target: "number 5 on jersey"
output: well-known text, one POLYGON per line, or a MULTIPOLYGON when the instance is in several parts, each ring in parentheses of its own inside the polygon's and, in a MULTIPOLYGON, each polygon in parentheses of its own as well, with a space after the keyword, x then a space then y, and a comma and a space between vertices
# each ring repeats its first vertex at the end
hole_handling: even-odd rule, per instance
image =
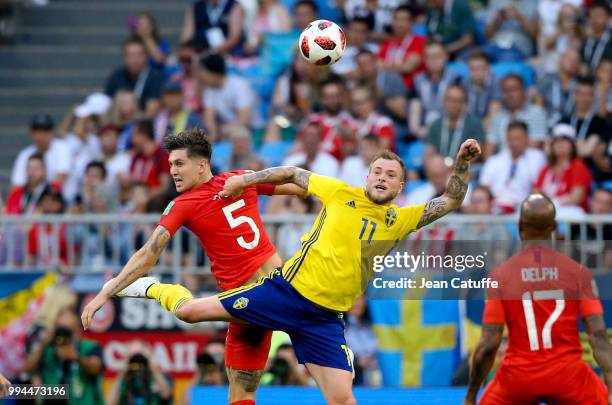
POLYGON ((258 245, 260 237, 260 232, 255 222, 251 217, 245 216, 240 216, 234 217, 233 212, 245 206, 246 205, 244 199, 241 199, 222 208, 224 214, 231 229, 233 229, 245 223, 250 226, 254 234, 253 240, 249 242, 245 241, 243 236, 236 238, 237 243, 242 247, 248 250, 252 250, 258 245))

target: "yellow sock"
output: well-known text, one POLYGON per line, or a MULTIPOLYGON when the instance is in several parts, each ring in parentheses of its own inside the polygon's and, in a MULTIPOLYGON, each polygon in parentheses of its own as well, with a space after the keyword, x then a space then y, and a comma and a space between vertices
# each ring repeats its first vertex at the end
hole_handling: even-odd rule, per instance
POLYGON ((146 293, 147 297, 156 300, 166 309, 176 314, 176 312, 183 303, 193 298, 193 296, 189 290, 182 286, 177 284, 166 284, 156 283, 149 287, 146 293))

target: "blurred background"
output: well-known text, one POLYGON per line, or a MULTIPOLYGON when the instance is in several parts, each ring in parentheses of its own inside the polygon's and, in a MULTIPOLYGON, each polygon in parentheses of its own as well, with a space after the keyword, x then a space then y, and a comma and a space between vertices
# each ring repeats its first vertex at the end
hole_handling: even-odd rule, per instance
MULTIPOLYGON (((190 403, 190 386, 221 386, 219 393, 193 391, 203 402, 207 395, 225 395, 223 366, 225 324, 186 325, 150 301, 116 300, 104 307, 87 333, 79 329, 80 309, 147 239, 165 206, 176 195, 161 142, 164 134, 195 126, 204 127, 214 142, 212 163, 216 172, 293 164, 358 186, 364 183, 371 158, 384 147, 394 150, 406 161, 408 178, 397 205, 419 204, 443 193, 455 154, 464 139, 475 138, 483 145, 484 156, 474 164, 469 191, 461 211, 412 236, 415 240, 517 241, 515 209, 531 191, 541 191, 555 201, 560 225, 556 236, 603 281, 608 279, 612 261, 612 171, 612 45, 609 2, 596 0, 129 0, 0 0, 0 371, 16 382, 70 383, 75 403, 190 403), (339 23, 348 37, 343 59, 331 67, 314 67, 298 56, 296 45, 301 30, 319 17, 339 23), (87 357, 86 367, 75 359, 87 357)), ((369 300, 365 295, 347 315, 346 339, 356 355, 356 387, 387 387, 389 398, 400 398, 390 387, 413 387, 434 398, 467 384, 468 354, 478 335, 483 301, 369 300)), ((154 271, 167 281, 180 282, 200 297, 217 292, 207 259, 194 236, 185 230, 177 234, 154 271)), ((299 249, 301 235, 309 230, 320 204, 316 200, 261 197, 260 206, 271 239, 285 260, 299 249)), ((277 332, 263 385, 313 386, 313 382, 296 359, 287 336, 277 332)))

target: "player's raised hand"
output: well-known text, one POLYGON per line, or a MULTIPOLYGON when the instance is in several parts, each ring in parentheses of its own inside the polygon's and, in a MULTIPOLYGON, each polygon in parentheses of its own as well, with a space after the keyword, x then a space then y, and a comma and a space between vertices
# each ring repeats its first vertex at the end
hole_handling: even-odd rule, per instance
POLYGON ((244 175, 236 175, 238 176, 233 176, 226 179, 223 190, 218 193, 219 197, 233 197, 235 198, 241 196, 246 186, 246 181, 245 183, 244 175))
POLYGON ((106 303, 108 299, 103 295, 100 292, 96 297, 89 302, 84 308, 81 317, 83 327, 86 331, 90 326, 93 318, 96 312, 106 303))
POLYGON ((477 157, 481 155, 481 148, 477 141, 473 139, 469 139, 462 143, 459 151, 457 155, 457 161, 469 162, 477 157))
POLYGON ((11 384, 9 380, 5 378, 1 373, 0 376, 0 398, 7 396, 9 392, 9 388, 11 384))

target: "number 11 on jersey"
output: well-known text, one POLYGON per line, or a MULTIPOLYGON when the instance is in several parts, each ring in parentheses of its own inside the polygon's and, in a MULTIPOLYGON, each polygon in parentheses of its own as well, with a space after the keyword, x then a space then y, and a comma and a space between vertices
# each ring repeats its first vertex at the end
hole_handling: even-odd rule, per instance
POLYGON ((371 224, 371 230, 368 237, 367 242, 371 242, 372 239, 377 225, 376 223, 365 218, 362 218, 363 224, 359 237, 360 240, 363 240, 363 237, 369 224, 371 224))

